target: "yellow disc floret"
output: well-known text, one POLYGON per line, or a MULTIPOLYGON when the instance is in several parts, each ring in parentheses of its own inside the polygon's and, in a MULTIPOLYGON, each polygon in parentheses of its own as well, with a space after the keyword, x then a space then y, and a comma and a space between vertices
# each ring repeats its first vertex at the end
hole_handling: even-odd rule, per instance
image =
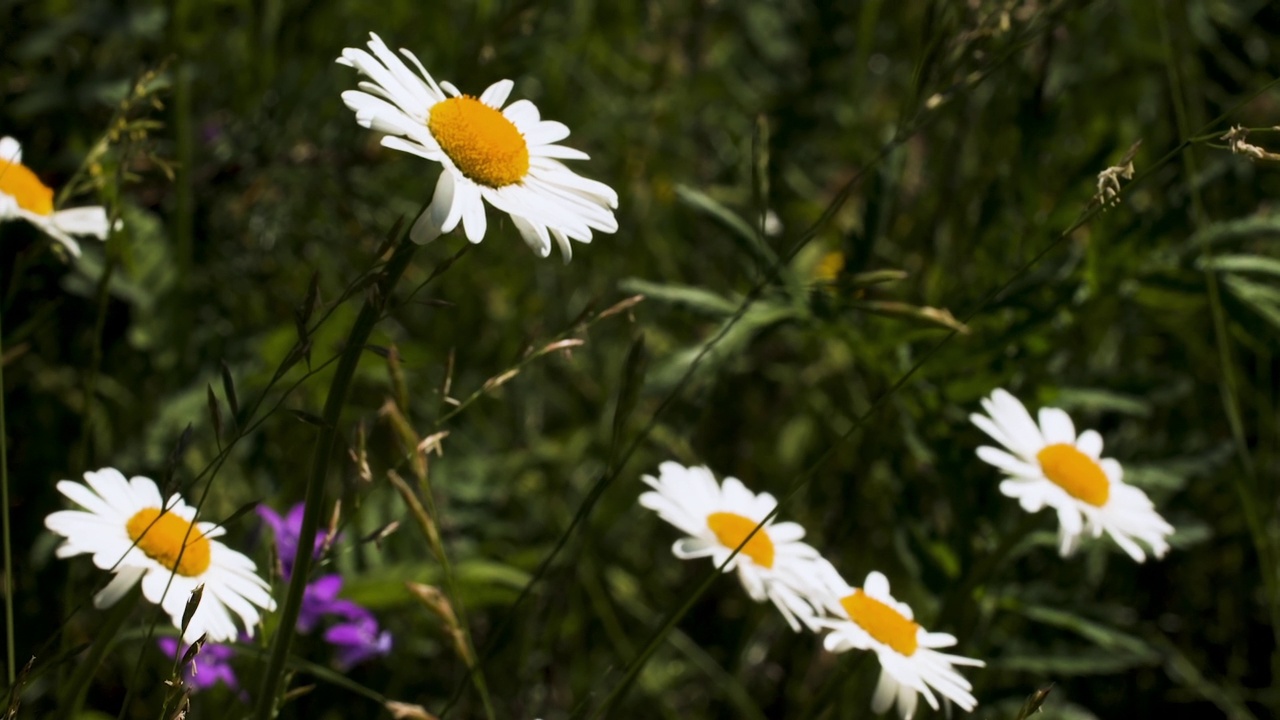
POLYGON ((128 520, 127 529, 130 537, 146 555, 181 575, 191 577, 202 575, 210 567, 211 557, 210 542, 193 524, 172 512, 163 513, 157 508, 147 508, 137 512, 128 520), (184 538, 187 544, 183 550, 184 538))
POLYGON ((879 642, 908 657, 914 654, 918 647, 918 633, 920 626, 889 605, 869 596, 859 588, 851 594, 841 599, 841 604, 851 620, 879 642))
POLYGON ((1105 473, 1097 462, 1080 451, 1074 445, 1061 443, 1046 446, 1036 456, 1046 477, 1075 498, 1098 507, 1104 506, 1109 498, 1109 481, 1105 473))
POLYGON ((473 97, 464 95, 439 102, 431 108, 427 124, 432 135, 463 175, 475 182, 494 189, 521 182, 528 172, 530 164, 528 145, 516 126, 500 112, 473 97))
POLYGON ((52 189, 44 185, 30 169, 18 163, 6 162, 0 158, 0 193, 14 198, 20 208, 32 213, 43 216, 52 215, 54 207, 54 194, 52 189))
MULTIPOLYGON (((721 544, 729 548, 738 548, 759 523, 741 515, 725 512, 718 512, 708 515, 707 524, 721 544)), ((774 545, 765 528, 761 528, 747 542, 739 553, 748 557, 758 565, 770 570, 774 562, 775 550, 774 545)))

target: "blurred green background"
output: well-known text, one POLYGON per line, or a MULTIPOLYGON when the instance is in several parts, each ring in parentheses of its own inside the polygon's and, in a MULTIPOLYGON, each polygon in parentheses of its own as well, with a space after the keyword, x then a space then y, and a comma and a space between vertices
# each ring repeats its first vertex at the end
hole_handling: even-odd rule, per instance
MULTIPOLYGON (((145 71, 159 73, 123 113, 128 125, 84 177, 93 189, 70 203, 104 203, 123 217, 126 229, 69 263, 29 226, 0 227, 5 397, 14 530, 18 660, 90 640, 98 612, 68 613, 101 579, 85 560, 55 561, 43 517, 63 504, 53 482, 108 465, 202 490, 220 446, 206 401, 209 386, 221 403, 223 445, 241 429, 227 408, 220 363, 227 365, 243 407, 266 391, 261 419, 220 464, 205 512, 218 519, 257 499, 282 510, 301 499, 315 429, 288 410, 319 414, 330 373, 306 374, 306 360, 269 385, 297 341, 294 316, 316 274, 322 310, 334 309, 311 342, 312 367, 337 353, 361 298, 335 302, 371 266, 391 226, 429 200, 437 170, 424 160, 381 148, 338 98, 358 77, 332 60, 372 32, 417 54, 433 75, 475 95, 500 78, 574 132, 564 143, 592 154, 573 169, 618 189, 620 232, 576 247, 572 263, 535 259, 509 221, 491 211, 488 237, 378 326, 372 342, 401 354, 404 412, 418 437, 448 430, 430 474, 477 646, 493 648, 484 668, 500 717, 556 719, 603 701, 652 634, 712 568, 670 556, 677 532, 637 505, 641 475, 667 459, 702 465, 779 496, 833 449, 783 510, 854 584, 878 568, 929 629, 958 635, 957 653, 987 659, 986 670, 969 670, 982 718, 1013 718, 1031 691, 1054 682, 1044 718, 1273 717, 1280 705, 1276 663, 1278 262, 1280 164, 1233 155, 1217 137, 1235 124, 1265 128, 1279 123, 1280 7, 1260 0, 1050 2, 1046 0, 475 2, 0 0, 0 131, 23 142, 26 163, 56 188, 73 177, 145 71), (1138 566, 1107 541, 1059 559, 1048 512, 1027 520, 973 449, 987 440, 966 419, 994 387, 1070 411, 1079 427, 1092 427, 1178 530, 1170 556, 1138 566), (1097 191, 1097 175, 1141 139, 1132 192, 1065 235, 1097 191), (629 347, 643 335, 648 360, 634 409, 615 424, 617 399, 640 375, 625 371, 629 347), (525 602, 512 605, 604 476, 609 480, 525 602), (444 394, 463 400, 519 363, 521 372, 454 413, 444 394), (611 446, 636 441, 637 453, 610 473, 611 446), (525 361, 530 351, 567 337, 585 343, 525 361), (189 422, 193 439, 175 467, 165 461, 189 422), (595 315, 635 293, 648 299, 608 318, 595 315)), ((403 581, 438 583, 441 575, 384 472, 406 472, 405 447, 383 407, 399 395, 385 359, 367 352, 340 431, 353 448, 365 432, 372 482, 341 452, 329 496, 342 496, 345 534, 329 565, 396 636, 393 656, 352 670, 352 683, 439 713, 459 685, 467 691, 445 717, 483 716, 438 620, 413 600, 403 581), (361 540, 396 519, 404 524, 379 544, 361 540)), ((675 624, 611 718, 865 718, 876 662, 833 657, 723 577, 675 624)), ((112 716, 156 717, 164 694, 165 658, 139 643, 143 614, 95 679, 88 704, 112 716)), ((286 706, 284 717, 389 717, 373 700, 304 672, 293 683, 318 686, 286 706)), ((421 250, 399 288, 402 299, 467 242, 451 235, 421 250)), ((269 552, 253 515, 232 522, 230 541, 266 566, 269 552)), ((57 667, 26 686, 23 713, 47 712, 61 676, 57 667)), ((195 698, 196 717, 240 717, 246 709, 221 688, 195 698)), ((309 661, 328 666, 328 652, 315 637, 296 646, 309 661)), ((1249 141, 1280 151, 1280 135, 1252 134, 1249 141)))

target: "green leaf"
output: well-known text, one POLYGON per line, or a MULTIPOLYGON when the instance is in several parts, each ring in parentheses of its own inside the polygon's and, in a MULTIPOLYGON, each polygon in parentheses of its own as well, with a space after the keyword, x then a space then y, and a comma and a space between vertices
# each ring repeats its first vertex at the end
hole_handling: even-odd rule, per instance
MULTIPOLYGON (((1068 611, 1042 606, 1020 606, 1012 608, 1032 621, 1070 631, 1087 640, 1109 660, 1099 660, 1104 663, 1110 662, 1121 667, 1158 663, 1160 654, 1144 640, 1103 624, 1068 611)), ((1086 671, 1096 674, 1099 670, 1086 671)))
POLYGON ((1224 272, 1257 272, 1280 276, 1280 259, 1256 255, 1221 255, 1223 256, 1202 257, 1196 264, 1200 269, 1224 272))
POLYGON ((686 205, 716 220, 730 230, 735 238, 767 266, 777 265, 778 261, 776 253, 766 244, 754 228, 736 213, 701 191, 685 185, 677 185, 676 190, 677 198, 686 205))
POLYGON ((1248 280, 1236 275, 1226 275, 1223 279, 1223 283, 1235 298, 1255 311, 1274 326, 1280 329, 1280 289, 1248 280))
POLYGON ((696 344, 673 353, 647 378, 655 391, 672 387, 697 363, 695 374, 704 377, 713 372, 729 359, 741 357, 754 337, 763 330, 798 317, 799 311, 791 307, 767 302, 756 302, 736 323, 730 319, 721 324, 715 332, 696 344))
POLYGON ((1199 230, 1190 237, 1187 242, 1188 246, 1194 247, 1262 236, 1273 236, 1280 240, 1280 215, 1267 215, 1244 218, 1215 223, 1199 230))
POLYGON ((621 281, 618 286, 625 292, 641 294, 651 299, 687 307, 691 310, 715 317, 731 315, 737 311, 739 306, 737 302, 725 298, 709 290, 692 286, 657 283, 636 278, 629 278, 621 281))
POLYGON ((1065 411, 1080 410, 1114 412, 1139 417, 1148 417, 1151 413, 1150 403, 1143 399, 1100 388, 1061 388, 1054 404, 1065 411))
POLYGON ((1153 661, 1126 653, 1120 653, 1094 648, 1088 648, 1057 653, 1026 655, 1017 654, 1007 655, 988 662, 988 670, 1006 670, 1040 676, 1075 676, 1116 674, 1138 667, 1152 665, 1153 661))

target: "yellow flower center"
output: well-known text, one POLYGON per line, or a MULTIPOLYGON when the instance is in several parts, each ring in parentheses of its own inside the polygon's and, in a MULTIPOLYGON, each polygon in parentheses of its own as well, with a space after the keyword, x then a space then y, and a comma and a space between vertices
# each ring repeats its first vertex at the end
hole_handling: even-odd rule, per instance
POLYGON ((52 189, 44 185, 34 173, 22 164, 9 162, 0 157, 0 192, 13 197, 21 208, 37 215, 47 216, 52 214, 54 207, 53 202, 54 194, 52 189))
POLYGON ((1046 477, 1075 498, 1098 507, 1104 506, 1109 499, 1109 481, 1105 473, 1097 462, 1077 449, 1074 445, 1061 443, 1046 446, 1036 456, 1046 477))
POLYGON ((758 565, 770 570, 774 564, 775 549, 772 541, 767 532, 763 527, 746 541, 744 546, 743 542, 759 523, 756 521, 734 513, 718 512, 708 515, 707 524, 722 545, 734 549, 743 544, 741 555, 746 555, 758 565))
POLYGON ((157 508, 146 508, 133 515, 126 524, 129 536, 146 555, 181 575, 191 577, 202 575, 209 567, 211 559, 211 548, 209 540, 189 522, 172 512, 163 513, 157 508), (184 538, 186 542, 185 551, 183 547, 184 538))
POLYGON ((852 594, 841 599, 841 605, 852 620, 876 640, 888 646, 903 656, 910 657, 918 649, 918 635, 919 625, 906 617, 889 605, 869 596, 860 589, 855 589, 852 594))
POLYGON ((496 188, 518 183, 526 176, 530 165, 528 146, 523 136, 512 122, 500 112, 473 97, 464 95, 439 102, 431 108, 427 124, 433 136, 443 150, 465 176, 477 183, 496 188))

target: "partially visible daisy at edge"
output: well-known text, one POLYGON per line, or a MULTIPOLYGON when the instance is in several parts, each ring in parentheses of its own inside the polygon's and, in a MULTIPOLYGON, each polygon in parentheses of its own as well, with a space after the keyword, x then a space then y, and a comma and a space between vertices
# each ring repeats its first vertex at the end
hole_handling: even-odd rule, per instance
POLYGON ((1144 542, 1158 559, 1170 549, 1166 538, 1175 530, 1155 509, 1153 503, 1142 490, 1123 482, 1123 468, 1116 459, 1101 457, 1103 439, 1094 429, 1077 434, 1070 418, 1061 408, 1040 408, 1038 425, 1022 403, 1005 390, 997 389, 981 403, 987 415, 970 414, 971 421, 1010 452, 985 445, 977 449, 978 457, 1008 474, 998 487, 1004 495, 1018 500, 1024 510, 1035 513, 1047 505, 1055 509, 1060 523, 1059 550, 1063 558, 1073 553, 1086 531, 1096 538, 1104 531, 1133 559, 1142 563, 1147 555, 1137 541, 1144 542))
POLYGON ((827 651, 838 653, 854 649, 875 651, 881 666, 881 673, 872 698, 872 711, 883 714, 896 704, 901 719, 910 720, 917 709, 919 695, 923 695, 932 709, 939 710, 938 694, 969 712, 977 706, 971 685, 953 666, 960 665, 981 667, 986 664, 979 660, 936 651, 957 644, 957 639, 950 634, 929 632, 914 621, 912 609, 892 596, 887 578, 879 572, 870 572, 861 588, 850 587, 831 566, 827 565, 824 575, 831 597, 826 604, 835 617, 817 620, 819 625, 830 630, 823 640, 827 651))
POLYGON ((413 71, 372 32, 367 50, 346 47, 337 62, 354 68, 371 80, 359 82, 359 89, 341 93, 344 103, 355 112, 359 125, 386 134, 380 144, 442 164, 442 171, 429 206, 409 232, 414 242, 427 243, 461 224, 470 243, 480 243, 487 229, 485 202, 509 215, 524 241, 541 257, 549 256, 553 238, 568 262, 572 253, 570 241, 591 242, 593 229, 610 234, 619 228, 611 208, 617 208, 617 193, 607 185, 575 174, 560 160, 589 158, 586 153, 557 144, 571 133, 563 123, 542 120, 536 105, 525 99, 504 106, 515 83, 504 79, 489 86, 479 97, 463 94, 449 82, 436 82, 412 52, 400 50, 418 71, 413 71))
POLYGON ((767 522, 747 541, 748 534, 777 507, 777 500, 768 493, 754 494, 735 477, 726 477, 721 485, 707 467, 686 467, 674 462, 664 462, 659 467, 659 477, 646 475, 641 478, 654 490, 642 494, 639 499, 641 505, 658 513, 660 517, 689 535, 675 542, 671 551, 681 559, 709 557, 716 566, 724 566, 724 572, 735 570, 750 597, 757 602, 771 601, 783 615, 794 631, 803 625, 814 630, 820 604, 809 597, 822 586, 819 571, 822 561, 817 550, 800 540, 806 535, 803 527, 793 522, 767 522), (730 556, 740 544, 743 549, 725 565, 730 556))
POLYGON ((175 493, 165 504, 154 481, 141 475, 128 480, 117 469, 105 468, 84 474, 85 484, 64 480, 57 483, 57 489, 83 509, 52 512, 45 520, 45 526, 65 539, 55 552, 60 559, 88 553, 98 568, 114 572, 114 577, 94 598, 95 607, 104 608, 115 604, 140 582, 144 598, 166 610, 175 627, 181 627, 183 613, 192 590, 203 584, 203 596, 182 637, 189 645, 207 633, 209 643, 234 641, 240 631, 231 614, 239 616, 250 638, 261 617, 260 610, 272 611, 276 607, 265 581, 257 575, 255 562, 214 539, 225 534, 225 529, 211 522, 195 522, 195 509, 175 493))
POLYGON ((22 163, 23 155, 20 143, 12 137, 1 137, 0 142, 0 222, 19 219, 27 221, 61 244, 75 257, 81 256, 81 250, 73 235, 91 236, 101 240, 107 237, 110 223, 105 209, 101 205, 55 210, 53 189, 45 185, 34 172, 22 163))

